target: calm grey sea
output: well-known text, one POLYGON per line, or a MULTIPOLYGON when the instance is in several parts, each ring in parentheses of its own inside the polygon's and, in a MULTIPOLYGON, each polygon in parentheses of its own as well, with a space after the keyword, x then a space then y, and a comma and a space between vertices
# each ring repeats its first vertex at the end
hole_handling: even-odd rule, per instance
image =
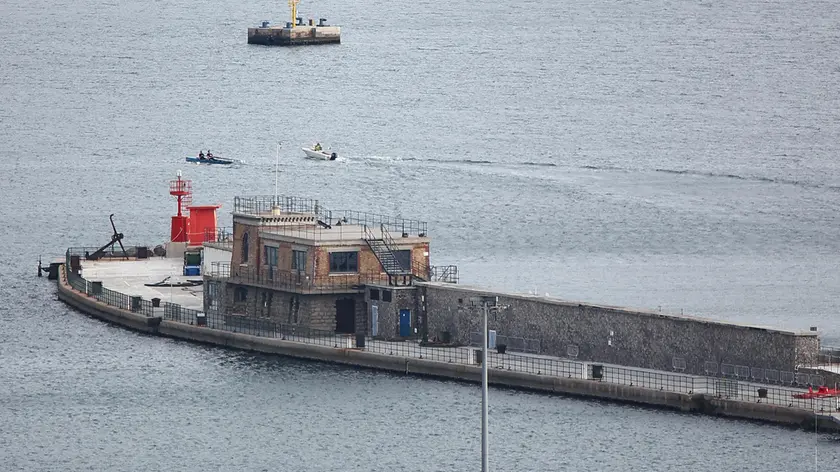
MULTIPOLYGON (((37 257, 58 257, 68 245, 97 245, 108 241, 110 212, 129 243, 161 243, 174 207, 166 182, 180 169, 193 181, 197 202, 221 203, 228 212, 235 194, 273 194, 275 143, 282 139, 280 192, 318 198, 329 208, 373 211, 429 221, 433 263, 460 265, 463 283, 796 329, 818 326, 827 344, 840 344, 837 302, 840 297, 840 165, 835 155, 840 139, 840 13, 836 2, 805 0, 479 2, 303 0, 299 13, 343 25, 343 45, 284 49, 246 45, 246 28, 262 20, 286 22, 285 2, 60 0, 5 0, 0 6, 0 218, 6 229, 0 245, 0 470, 258 471, 470 471, 479 469, 478 387, 257 356, 142 336, 89 319, 56 301, 52 285, 34 278, 37 257), (248 162, 235 170, 185 166, 182 158, 206 149, 248 162), (318 140, 343 156, 335 163, 304 161, 298 147, 318 140)), ((496 470, 779 471, 840 469, 839 439, 771 426, 494 389, 491 395, 491 466, 496 470)))

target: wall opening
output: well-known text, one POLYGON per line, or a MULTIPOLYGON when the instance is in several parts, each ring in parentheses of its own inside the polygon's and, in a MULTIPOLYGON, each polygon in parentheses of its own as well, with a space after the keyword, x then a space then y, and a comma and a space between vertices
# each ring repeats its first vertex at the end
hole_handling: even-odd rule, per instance
POLYGON ((299 299, 297 295, 289 297, 289 309, 288 322, 294 324, 298 324, 299 308, 299 299))
POLYGON ((342 298, 337 300, 335 304, 336 308, 336 313, 335 317, 336 321, 336 326, 335 330, 337 333, 354 334, 355 332, 355 311, 356 313, 355 300, 352 298, 342 298))
POLYGON ((249 253, 249 233, 245 232, 242 239, 242 248, 241 259, 242 263, 248 263, 249 253))

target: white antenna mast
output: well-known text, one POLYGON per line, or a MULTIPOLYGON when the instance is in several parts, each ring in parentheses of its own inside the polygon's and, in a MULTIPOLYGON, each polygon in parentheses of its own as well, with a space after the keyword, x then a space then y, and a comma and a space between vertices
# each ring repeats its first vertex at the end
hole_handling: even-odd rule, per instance
POLYGON ((275 204, 277 204, 279 198, 278 191, 278 186, 279 164, 279 154, 281 146, 281 141, 278 141, 277 146, 276 156, 275 163, 275 190, 274 194, 275 198, 275 204))

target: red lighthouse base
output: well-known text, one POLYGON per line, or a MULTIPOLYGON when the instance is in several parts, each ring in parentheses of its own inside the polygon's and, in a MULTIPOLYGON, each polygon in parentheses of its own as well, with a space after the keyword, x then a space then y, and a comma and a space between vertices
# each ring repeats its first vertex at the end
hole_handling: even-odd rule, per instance
POLYGON ((171 232, 170 241, 175 242, 188 242, 188 232, 189 218, 186 216, 171 216, 171 232))

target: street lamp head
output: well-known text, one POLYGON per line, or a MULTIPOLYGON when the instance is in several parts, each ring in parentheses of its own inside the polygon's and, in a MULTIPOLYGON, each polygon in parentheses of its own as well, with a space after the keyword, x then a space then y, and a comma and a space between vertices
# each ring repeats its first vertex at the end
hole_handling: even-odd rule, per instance
POLYGON ((478 305, 482 305, 486 304, 492 306, 498 305, 498 296, 475 296, 468 299, 471 304, 478 305))

